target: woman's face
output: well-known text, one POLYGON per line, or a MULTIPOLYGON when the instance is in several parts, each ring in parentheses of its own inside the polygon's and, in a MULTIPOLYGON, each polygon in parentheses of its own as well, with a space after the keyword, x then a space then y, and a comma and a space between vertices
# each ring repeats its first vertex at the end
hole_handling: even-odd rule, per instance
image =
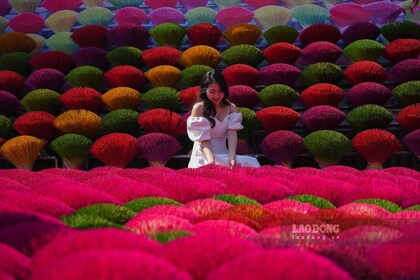
POLYGON ((218 105, 222 101, 224 97, 224 93, 220 87, 219 84, 215 83, 210 83, 212 84, 209 84, 206 90, 206 94, 208 99, 215 105, 218 105))

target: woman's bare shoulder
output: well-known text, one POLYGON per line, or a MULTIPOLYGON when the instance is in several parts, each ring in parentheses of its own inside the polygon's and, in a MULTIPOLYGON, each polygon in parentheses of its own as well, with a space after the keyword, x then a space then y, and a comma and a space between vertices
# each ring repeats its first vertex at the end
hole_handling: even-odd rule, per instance
POLYGON ((195 117, 199 117, 203 116, 204 106, 204 102, 199 102, 195 104, 194 105, 192 109, 191 116, 195 117))
POLYGON ((234 103, 230 103, 229 106, 229 111, 230 113, 235 112, 237 112, 237 107, 234 103))

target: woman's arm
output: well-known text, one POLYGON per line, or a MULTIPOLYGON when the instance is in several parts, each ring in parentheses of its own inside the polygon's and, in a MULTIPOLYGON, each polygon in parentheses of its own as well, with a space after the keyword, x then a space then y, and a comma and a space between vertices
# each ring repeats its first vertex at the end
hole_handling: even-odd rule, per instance
MULTIPOLYGON (((229 155, 228 160, 228 166, 231 167, 236 164, 236 159, 237 139, 237 132, 238 131, 229 129, 227 134, 228 142, 229 155)), ((236 112, 237 112, 237 106, 232 103, 231 102, 229 110, 231 112, 229 113, 236 112)))
MULTIPOLYGON (((215 162, 214 157, 214 155, 212 151, 210 139, 205 141, 201 141, 201 148, 204 155, 205 155, 208 162, 208 163, 212 164, 215 162)), ((200 102, 201 103, 196 103, 193 107, 191 115, 193 117, 202 117, 204 108, 203 104, 200 102)))

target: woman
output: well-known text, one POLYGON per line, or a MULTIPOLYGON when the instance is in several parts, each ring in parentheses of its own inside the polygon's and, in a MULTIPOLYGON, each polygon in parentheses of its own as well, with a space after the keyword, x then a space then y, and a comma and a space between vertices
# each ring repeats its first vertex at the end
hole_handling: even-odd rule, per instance
POLYGON ((237 107, 228 101, 229 94, 226 82, 220 71, 214 70, 205 74, 200 86, 199 100, 193 107, 191 115, 187 120, 187 131, 189 137, 194 143, 190 161, 188 167, 195 168, 208 164, 215 164, 227 166, 231 168, 237 164, 243 166, 260 167, 258 162, 254 157, 236 155, 237 141, 237 130, 244 128, 241 124, 242 120, 242 115, 237 112, 237 107), (227 142, 229 149, 226 145, 227 142))

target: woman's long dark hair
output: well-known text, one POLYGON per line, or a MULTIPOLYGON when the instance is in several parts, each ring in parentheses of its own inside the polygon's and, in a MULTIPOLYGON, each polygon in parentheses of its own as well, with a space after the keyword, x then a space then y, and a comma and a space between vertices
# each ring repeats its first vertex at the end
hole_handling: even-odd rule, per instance
POLYGON ((216 112, 213 103, 208 99, 206 91, 208 86, 213 83, 217 83, 220 87, 224 94, 223 98, 221 102, 226 105, 230 104, 228 100, 229 96, 228 86, 220 70, 213 70, 206 73, 203 78, 200 85, 200 89, 199 98, 198 102, 203 101, 204 103, 204 107, 203 116, 210 121, 211 127, 215 127, 215 120, 214 120, 216 112))

